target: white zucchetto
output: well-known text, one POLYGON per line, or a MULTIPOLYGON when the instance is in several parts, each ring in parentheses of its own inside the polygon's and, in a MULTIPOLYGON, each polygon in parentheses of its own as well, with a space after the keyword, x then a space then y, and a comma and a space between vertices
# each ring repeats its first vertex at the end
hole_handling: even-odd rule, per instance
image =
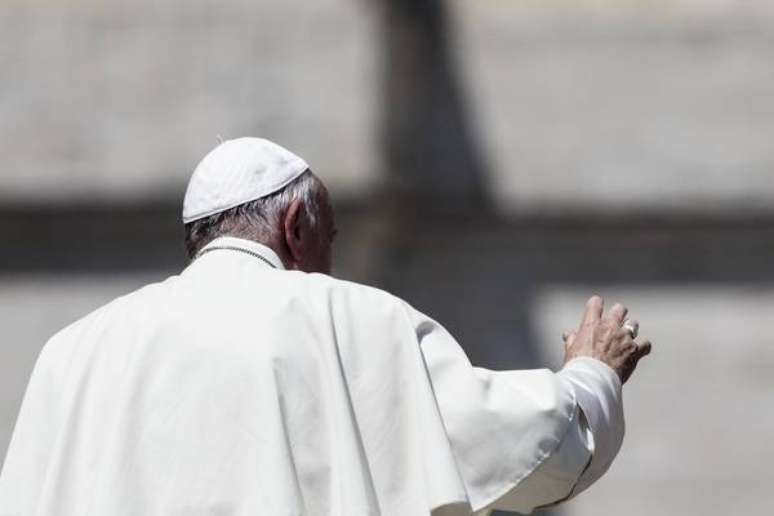
POLYGON ((224 141, 203 158, 196 168, 191 178, 186 192, 183 209, 183 222, 186 224, 261 198, 278 191, 298 177, 309 168, 303 159, 284 148, 266 139, 247 137, 224 141))

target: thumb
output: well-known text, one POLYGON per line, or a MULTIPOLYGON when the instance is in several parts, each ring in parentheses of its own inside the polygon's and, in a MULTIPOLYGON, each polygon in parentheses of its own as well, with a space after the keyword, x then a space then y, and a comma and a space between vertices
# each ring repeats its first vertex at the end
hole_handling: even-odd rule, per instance
POLYGON ((575 331, 567 331, 562 333, 562 338, 565 344, 565 349, 566 349, 570 348, 573 344, 577 336, 577 332, 575 331))

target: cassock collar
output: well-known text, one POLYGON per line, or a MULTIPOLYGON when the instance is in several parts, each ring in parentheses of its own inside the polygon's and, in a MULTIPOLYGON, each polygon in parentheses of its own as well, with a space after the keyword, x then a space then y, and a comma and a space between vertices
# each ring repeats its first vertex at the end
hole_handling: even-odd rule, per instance
POLYGON ((276 253, 267 246, 256 242, 240 238, 226 236, 217 238, 201 249, 197 255, 197 258, 208 252, 226 250, 226 251, 247 253, 254 256, 259 260, 280 270, 285 270, 284 265, 276 253))

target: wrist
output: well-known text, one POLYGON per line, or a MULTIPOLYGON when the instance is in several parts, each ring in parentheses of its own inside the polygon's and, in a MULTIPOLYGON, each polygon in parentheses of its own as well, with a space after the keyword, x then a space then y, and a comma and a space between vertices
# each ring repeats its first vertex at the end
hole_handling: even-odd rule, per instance
POLYGON ((583 355, 570 357, 564 362, 562 369, 571 370, 585 369, 592 368, 599 374, 607 378, 619 391, 623 384, 621 374, 614 368, 601 359, 590 356, 583 355))

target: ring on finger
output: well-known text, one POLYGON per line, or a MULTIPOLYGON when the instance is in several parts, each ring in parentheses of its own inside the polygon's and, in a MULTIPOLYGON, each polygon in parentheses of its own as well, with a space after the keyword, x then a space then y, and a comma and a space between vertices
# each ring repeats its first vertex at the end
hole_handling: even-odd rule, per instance
POLYGON ((637 338, 639 330, 639 322, 632 320, 628 319, 623 323, 622 328, 630 334, 633 339, 637 338))

